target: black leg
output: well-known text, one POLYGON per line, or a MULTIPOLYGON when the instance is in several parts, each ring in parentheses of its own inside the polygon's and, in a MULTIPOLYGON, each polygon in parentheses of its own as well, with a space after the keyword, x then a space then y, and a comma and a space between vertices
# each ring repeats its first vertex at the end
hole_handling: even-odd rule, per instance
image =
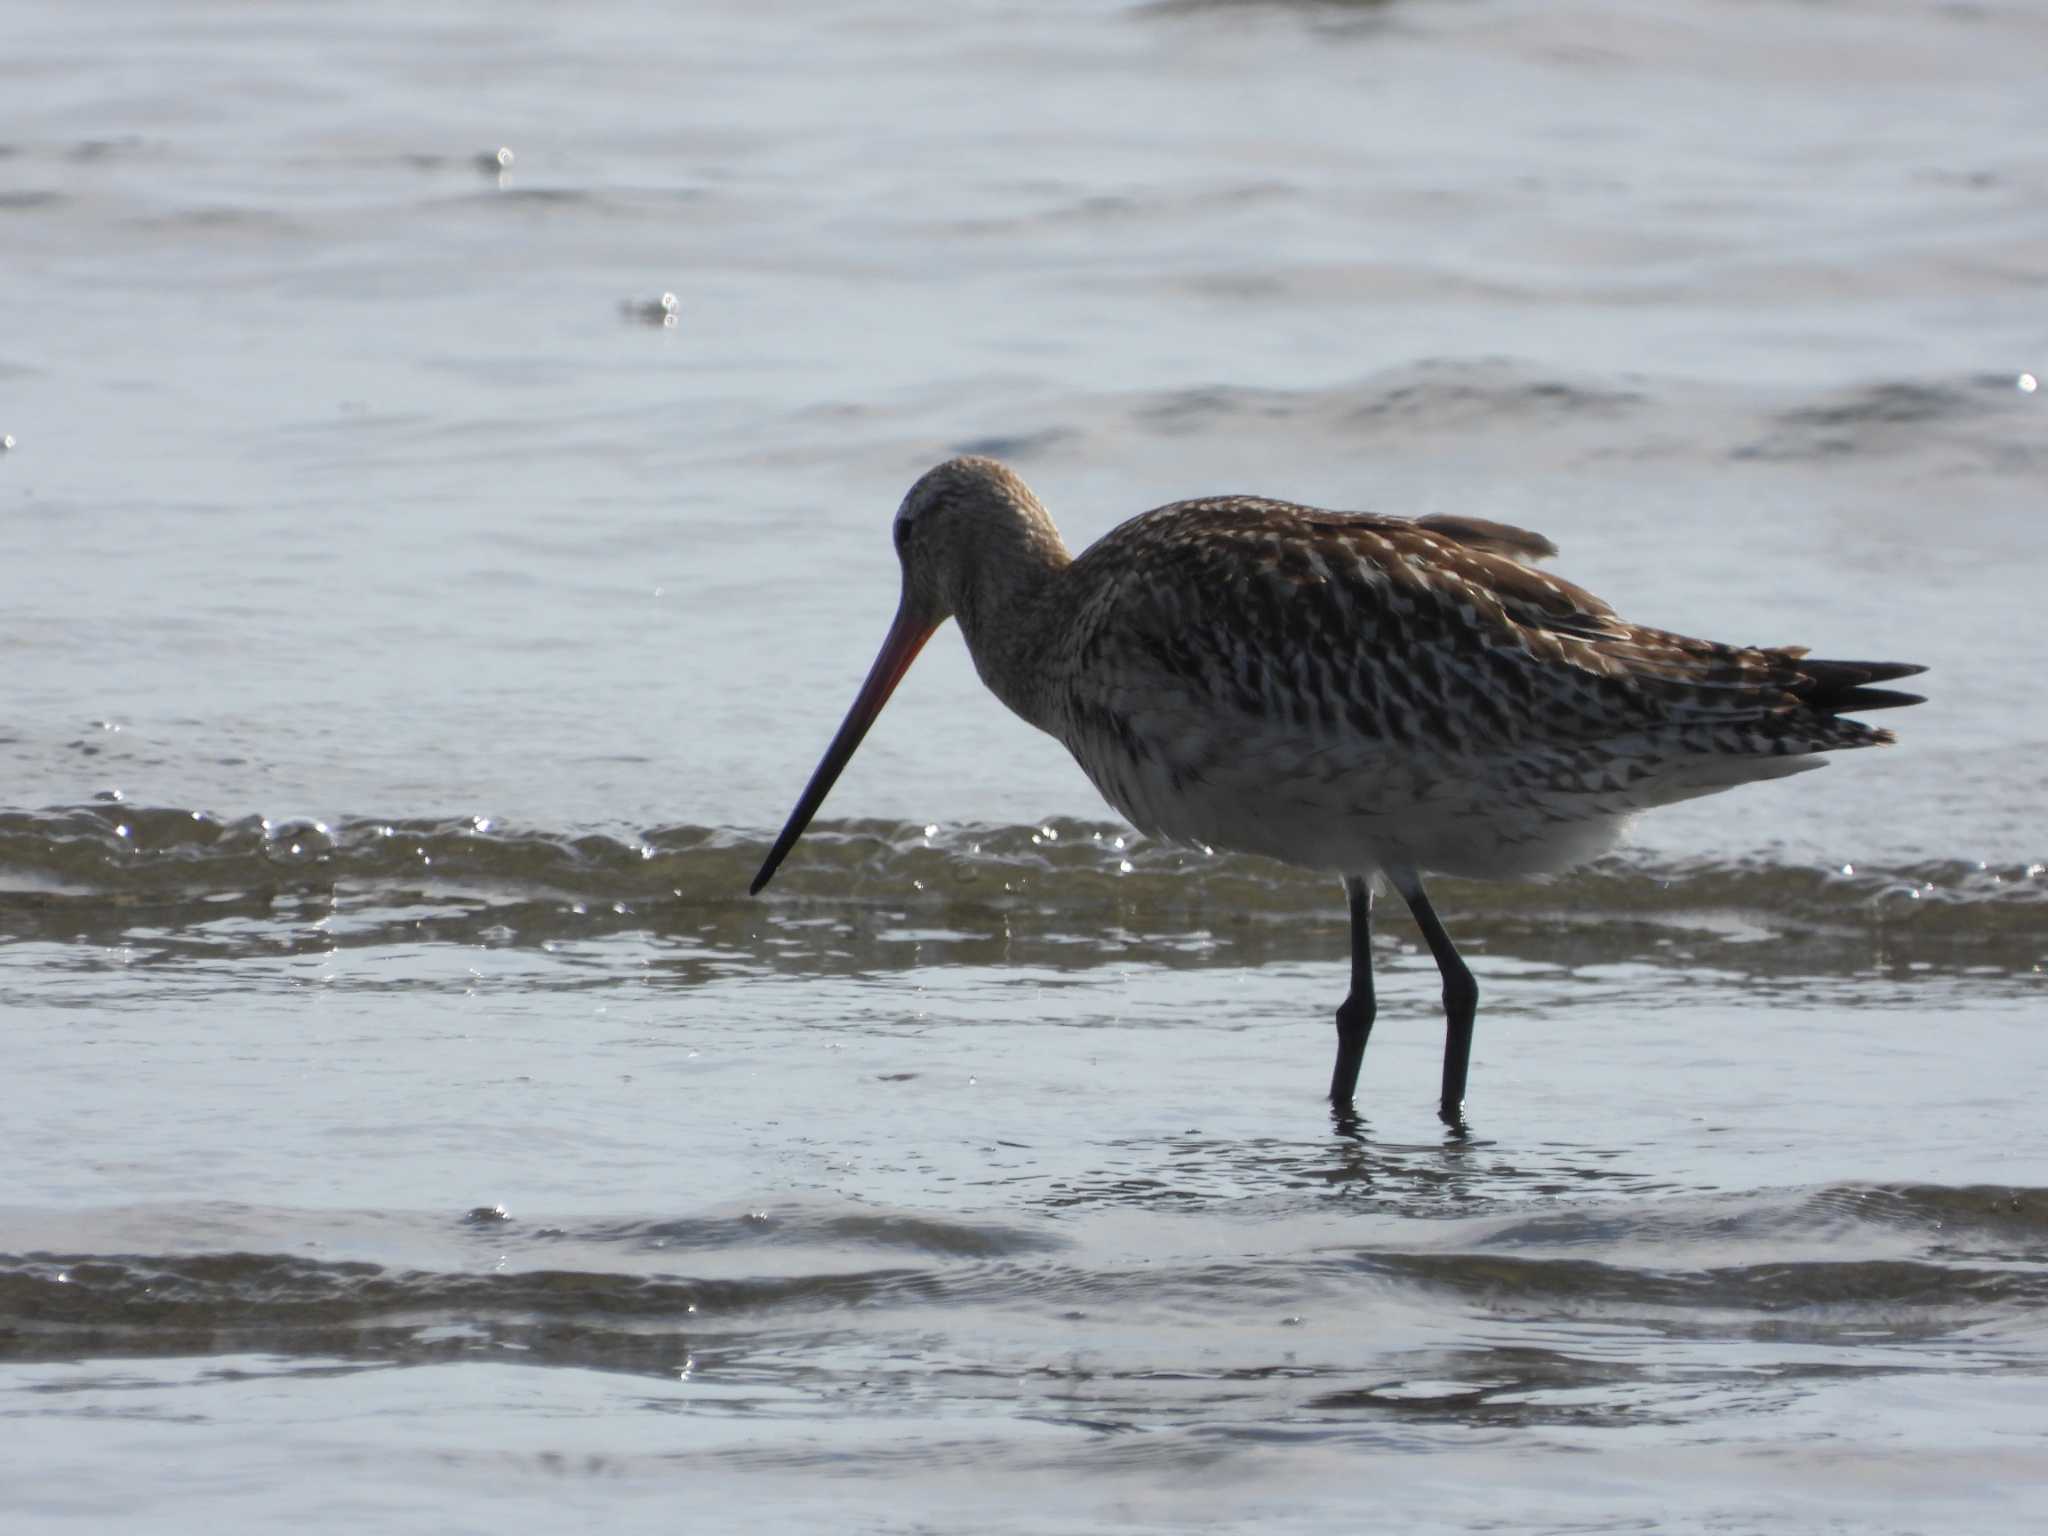
POLYGON ((1452 1126, 1462 1125, 1461 1106, 1465 1095, 1479 989, 1429 902, 1418 875, 1412 869, 1388 872, 1406 901, 1438 965, 1443 981, 1443 998, 1447 1028, 1439 1117, 1452 1126))
POLYGON ((1331 1104, 1340 1111, 1348 1111, 1353 1098, 1363 1056, 1375 1015, 1370 937, 1373 892, 1369 879, 1346 875, 1344 882, 1349 908, 1351 928, 1351 991, 1336 1013, 1338 1048, 1330 1089, 1331 1104))

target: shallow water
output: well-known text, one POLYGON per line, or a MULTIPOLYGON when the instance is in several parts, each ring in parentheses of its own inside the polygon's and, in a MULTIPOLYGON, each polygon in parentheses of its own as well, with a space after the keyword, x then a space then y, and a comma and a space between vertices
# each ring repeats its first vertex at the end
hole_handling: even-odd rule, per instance
POLYGON ((12 1529, 672 1527, 678 1517, 849 1530, 2028 1530, 2048 1477, 2048 1173, 2043 731, 2025 670, 2043 648, 2044 321, 2038 80, 2048 23, 2031 8, 1218 4, 833 11, 140 6, 0 13, 0 435, 10 557, 0 563, 0 979, 15 1090, 0 1138, 0 1504, 12 1529), (1079 544, 1155 502, 1232 489, 1401 513, 1468 511, 1545 530, 1569 574, 1635 617, 1697 633, 1929 664, 1899 748, 1647 818, 1628 851, 1559 882, 1436 890, 1483 989, 1468 1138, 1435 1122, 1436 975, 1405 918, 1380 926, 1381 1009, 1353 1127, 1322 1106, 1346 949, 1341 898, 1318 878, 1131 838, 1062 754, 983 695, 955 638, 934 642, 766 898, 743 888, 850 697, 894 602, 886 517, 921 467, 969 447, 1015 461, 1079 544))

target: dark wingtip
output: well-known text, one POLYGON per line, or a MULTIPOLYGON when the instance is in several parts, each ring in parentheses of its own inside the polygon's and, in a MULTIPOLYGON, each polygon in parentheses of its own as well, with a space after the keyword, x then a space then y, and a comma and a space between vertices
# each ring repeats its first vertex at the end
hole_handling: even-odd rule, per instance
POLYGON ((1800 669, 1825 682, 1834 679, 1852 679, 1858 684, 1889 681, 1922 674, 1928 670, 1925 665, 1906 663, 1832 660, 1807 658, 1800 661, 1800 669))
POLYGON ((1829 714, 1905 707, 1925 702, 1925 696, 1868 685, 1919 675, 1928 669, 1923 665, 1903 663, 1824 660, 1801 658, 1793 663, 1802 680, 1794 690, 1810 707, 1829 714))
POLYGON ((1901 691, 1872 688, 1856 688, 1845 694, 1828 698, 1826 707, 1838 711, 1862 712, 1911 706, 1926 702, 1925 696, 1901 691))

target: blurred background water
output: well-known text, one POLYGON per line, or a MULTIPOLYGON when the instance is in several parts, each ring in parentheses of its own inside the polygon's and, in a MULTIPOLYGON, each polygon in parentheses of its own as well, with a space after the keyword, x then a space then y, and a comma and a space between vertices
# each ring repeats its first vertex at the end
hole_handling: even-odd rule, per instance
POLYGON ((0 1503, 11 1527, 668 1527, 678 1515, 859 1531, 1395 1528, 2025 1530, 2048 1463, 2048 1140, 2040 1114, 2046 729, 2027 689, 2042 619, 2048 13, 2035 5, 1544 3, 492 7, 0 4, 0 987, 14 1094, 0 1131, 0 1503), (1340 1133, 1319 1104, 1345 972, 1339 893, 1276 866, 1137 843, 1062 754, 986 697, 952 636, 932 644, 768 899, 742 890, 858 681, 895 601, 887 518, 918 471, 968 448, 1015 463, 1079 545, 1159 501, 1239 489, 1390 513, 1470 512, 1544 530, 1568 574, 1636 618, 1699 634, 1930 664, 1898 749, 1652 817, 1628 853, 1548 886, 1446 885, 1439 898, 1484 987, 1468 1141, 1434 1124, 1435 972, 1404 921, 1388 922, 1362 1129, 1340 1133))

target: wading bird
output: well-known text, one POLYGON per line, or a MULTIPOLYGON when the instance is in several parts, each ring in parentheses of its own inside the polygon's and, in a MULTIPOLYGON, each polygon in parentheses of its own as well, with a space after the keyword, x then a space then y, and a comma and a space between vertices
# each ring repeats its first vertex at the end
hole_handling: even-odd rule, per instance
POLYGON ((1624 621, 1594 595, 1531 567, 1556 551, 1542 535, 1475 518, 1348 514, 1245 495, 1185 501, 1140 514, 1074 558, 1043 506, 1015 473, 989 458, 957 457, 926 472, 903 499, 893 526, 902 579, 898 611, 863 686, 750 888, 758 894, 793 847, 921 647, 947 617, 956 617, 981 680, 1014 713, 1060 740, 1110 804, 1143 833, 1264 856, 1342 876, 1351 918, 1351 989, 1336 1015, 1338 1043, 1329 1099, 1347 1113, 1375 1013, 1369 937, 1376 875, 1406 901, 1440 969, 1447 1026, 1439 1115, 1458 1126, 1466 1086, 1478 988, 1424 892, 1424 871, 1463 877, 1520 876, 1562 870, 1611 848, 1634 812, 1820 766, 1819 753, 1890 743, 1891 734, 1842 715, 1921 702, 1918 696, 1871 686, 1925 670, 1910 664, 1810 660, 1800 647, 1753 648, 1698 640, 1624 621))

